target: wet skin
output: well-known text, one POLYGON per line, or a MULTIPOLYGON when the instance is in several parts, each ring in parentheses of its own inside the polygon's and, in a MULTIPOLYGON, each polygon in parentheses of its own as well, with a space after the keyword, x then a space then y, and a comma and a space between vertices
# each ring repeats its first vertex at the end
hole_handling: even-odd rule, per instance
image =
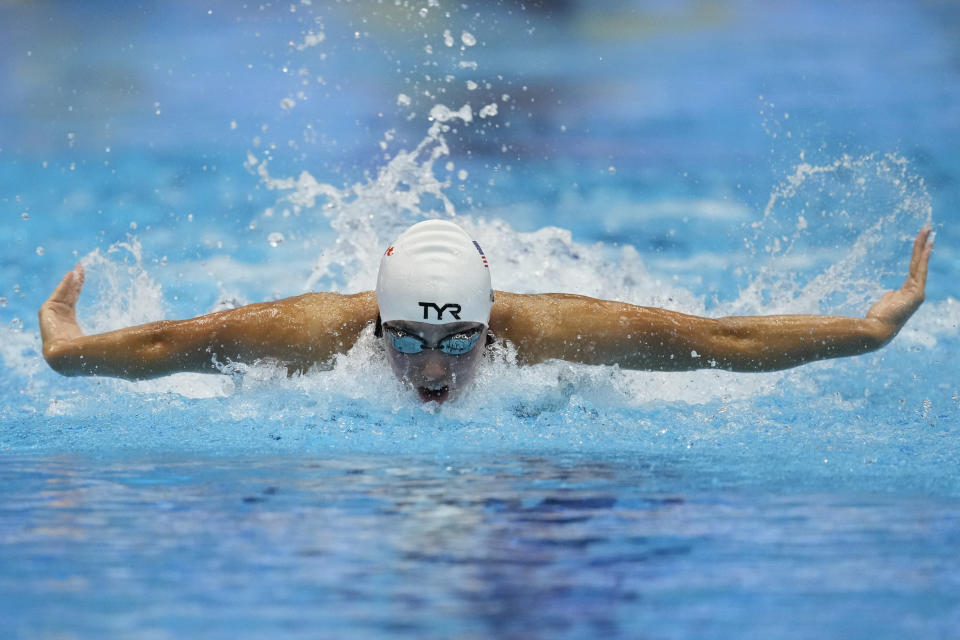
POLYGON ((487 330, 485 326, 478 323, 462 322, 437 325, 418 322, 400 321, 384 322, 384 341, 387 358, 393 371, 401 381, 415 389, 423 401, 443 403, 458 389, 462 388, 473 379, 477 365, 485 347, 487 330), (450 336, 481 331, 480 338, 470 351, 461 355, 447 354, 436 348, 426 348, 418 354, 404 354, 393 348, 389 335, 392 328, 423 338, 427 347, 437 347, 441 340, 450 336))

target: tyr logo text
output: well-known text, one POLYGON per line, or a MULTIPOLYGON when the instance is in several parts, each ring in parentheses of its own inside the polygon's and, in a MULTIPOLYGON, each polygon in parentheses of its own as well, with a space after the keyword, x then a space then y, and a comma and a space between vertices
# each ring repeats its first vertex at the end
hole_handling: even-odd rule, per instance
POLYGON ((423 309, 423 319, 425 320, 429 319, 429 313, 430 309, 436 310, 437 320, 442 320, 444 311, 449 311, 449 315, 453 317, 453 319, 460 320, 461 307, 459 304, 449 303, 440 306, 432 302, 417 302, 423 309))

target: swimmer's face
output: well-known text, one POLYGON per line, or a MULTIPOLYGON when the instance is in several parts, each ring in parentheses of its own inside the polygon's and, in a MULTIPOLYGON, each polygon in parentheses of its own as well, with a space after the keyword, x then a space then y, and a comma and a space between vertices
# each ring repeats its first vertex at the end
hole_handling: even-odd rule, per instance
POLYGON ((388 360, 395 374, 405 383, 413 387, 424 402, 435 401, 441 404, 448 399, 451 392, 466 385, 474 377, 476 368, 486 343, 487 328, 481 323, 459 322, 439 325, 405 321, 391 321, 383 324, 383 336, 388 360))

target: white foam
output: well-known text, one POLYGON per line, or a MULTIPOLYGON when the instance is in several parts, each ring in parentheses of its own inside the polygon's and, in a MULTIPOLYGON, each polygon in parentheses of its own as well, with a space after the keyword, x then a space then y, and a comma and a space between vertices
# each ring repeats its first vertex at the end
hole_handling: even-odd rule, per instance
POLYGON ((233 395, 236 390, 236 383, 231 377, 198 373, 177 373, 162 378, 138 381, 117 381, 118 385, 128 392, 147 394, 173 394, 188 398, 204 398, 227 397, 233 395))
POLYGON ((39 333, 32 331, 7 326, 0 329, 0 355, 6 367, 15 371, 21 376, 31 377, 46 368, 46 364, 41 355, 39 333))
POLYGON ((939 338, 960 336, 960 302, 953 298, 949 298, 945 300, 925 303, 908 322, 896 339, 902 345, 917 345, 929 349, 934 349, 937 345, 939 338))

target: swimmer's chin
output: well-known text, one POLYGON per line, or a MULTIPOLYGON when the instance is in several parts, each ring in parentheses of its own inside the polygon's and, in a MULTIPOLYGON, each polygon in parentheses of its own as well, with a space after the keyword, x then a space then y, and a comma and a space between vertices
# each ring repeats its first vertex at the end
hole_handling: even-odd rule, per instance
POLYGON ((420 398, 421 398, 424 403, 431 402, 437 402, 438 404, 442 404, 448 400, 450 396, 450 388, 447 386, 443 386, 436 389, 432 389, 422 386, 418 386, 416 389, 420 398))

